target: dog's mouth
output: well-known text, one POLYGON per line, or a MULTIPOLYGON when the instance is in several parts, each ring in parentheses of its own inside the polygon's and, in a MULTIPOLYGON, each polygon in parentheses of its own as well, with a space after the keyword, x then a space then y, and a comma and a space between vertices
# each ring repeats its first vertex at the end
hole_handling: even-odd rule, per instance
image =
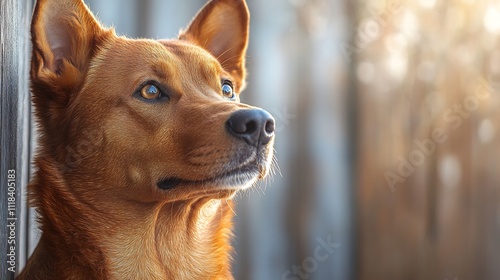
POLYGON ((165 190, 169 190, 177 187, 181 185, 195 185, 203 187, 212 186, 222 189, 243 189, 249 187, 255 183, 265 167, 256 160, 231 170, 222 173, 215 176, 200 180, 190 180, 174 177, 162 179, 157 183, 158 188, 165 190))

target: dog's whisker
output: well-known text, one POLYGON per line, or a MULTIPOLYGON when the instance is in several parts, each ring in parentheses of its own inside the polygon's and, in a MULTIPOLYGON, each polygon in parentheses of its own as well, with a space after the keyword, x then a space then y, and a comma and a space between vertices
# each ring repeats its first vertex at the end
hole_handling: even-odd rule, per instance
POLYGON ((227 66, 225 64, 231 60, 239 57, 236 55, 231 57, 225 59, 225 60, 220 63, 223 68, 227 66))
MULTIPOLYGON (((216 59, 220 61, 220 58, 228 52, 236 47, 237 46, 231 46, 231 47, 225 50, 225 51, 218 55, 216 59)), ((223 63, 220 64, 223 65, 223 63)))
POLYGON ((230 202, 229 204, 227 198, 225 201, 227 206, 228 206, 234 215, 234 216, 238 216, 237 215, 233 208, 232 209, 230 202))

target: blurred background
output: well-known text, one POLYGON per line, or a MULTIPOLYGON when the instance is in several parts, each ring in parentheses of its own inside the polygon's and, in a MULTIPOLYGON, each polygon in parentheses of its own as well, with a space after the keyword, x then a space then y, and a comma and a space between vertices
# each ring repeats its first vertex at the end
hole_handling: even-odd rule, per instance
MULTIPOLYGON (((243 94, 243 101, 264 108, 273 114, 277 122, 276 154, 280 171, 267 181, 237 197, 234 268, 235 279, 248 280, 293 279, 454 279, 500 279, 500 47, 500 1, 486 0, 272 0, 248 0, 251 17, 251 33, 247 61, 249 86, 243 94)), ((105 25, 115 27, 118 34, 134 37, 174 38, 206 1, 202 0, 177 1, 173 0, 85 0, 105 25)), ((37 233, 29 229, 27 252, 33 249, 37 233)))

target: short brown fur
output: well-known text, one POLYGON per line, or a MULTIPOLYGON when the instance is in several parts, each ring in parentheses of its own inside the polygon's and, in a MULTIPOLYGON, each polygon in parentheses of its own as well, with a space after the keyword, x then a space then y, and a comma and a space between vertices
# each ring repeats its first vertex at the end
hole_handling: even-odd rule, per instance
POLYGON ((239 102, 239 97, 229 100, 220 94, 222 79, 230 80, 239 95, 245 85, 245 54, 248 42, 248 9, 244 0, 211 0, 198 14, 187 29, 180 34, 178 40, 135 40, 117 36, 112 29, 103 28, 80 0, 39 0, 36 5, 32 23, 33 52, 30 76, 34 105, 40 133, 39 148, 35 162, 37 170, 29 186, 30 199, 39 214, 39 220, 43 234, 37 247, 18 279, 232 279, 230 266, 232 201, 234 194, 268 174, 274 136, 268 144, 253 147, 227 133, 226 121, 235 111, 255 108, 239 102), (255 158, 252 168, 259 170, 257 175, 238 185, 223 185, 217 177, 245 165, 249 158, 255 158), (152 81, 169 95, 166 100, 150 102, 137 93, 152 81), (160 189, 159 180, 176 177, 175 188, 160 189))

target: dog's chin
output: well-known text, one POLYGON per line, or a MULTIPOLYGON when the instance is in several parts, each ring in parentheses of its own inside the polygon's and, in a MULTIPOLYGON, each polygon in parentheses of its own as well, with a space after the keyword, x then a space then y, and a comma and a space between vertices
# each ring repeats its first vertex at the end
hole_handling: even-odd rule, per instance
POLYGON ((209 188, 215 190, 242 190, 250 187, 260 178, 265 177, 267 167, 262 165, 262 166, 255 163, 252 163, 217 175, 206 179, 198 180, 192 180, 174 177, 162 179, 157 183, 158 188, 164 190, 169 190, 186 186, 194 186, 204 189, 209 188))

